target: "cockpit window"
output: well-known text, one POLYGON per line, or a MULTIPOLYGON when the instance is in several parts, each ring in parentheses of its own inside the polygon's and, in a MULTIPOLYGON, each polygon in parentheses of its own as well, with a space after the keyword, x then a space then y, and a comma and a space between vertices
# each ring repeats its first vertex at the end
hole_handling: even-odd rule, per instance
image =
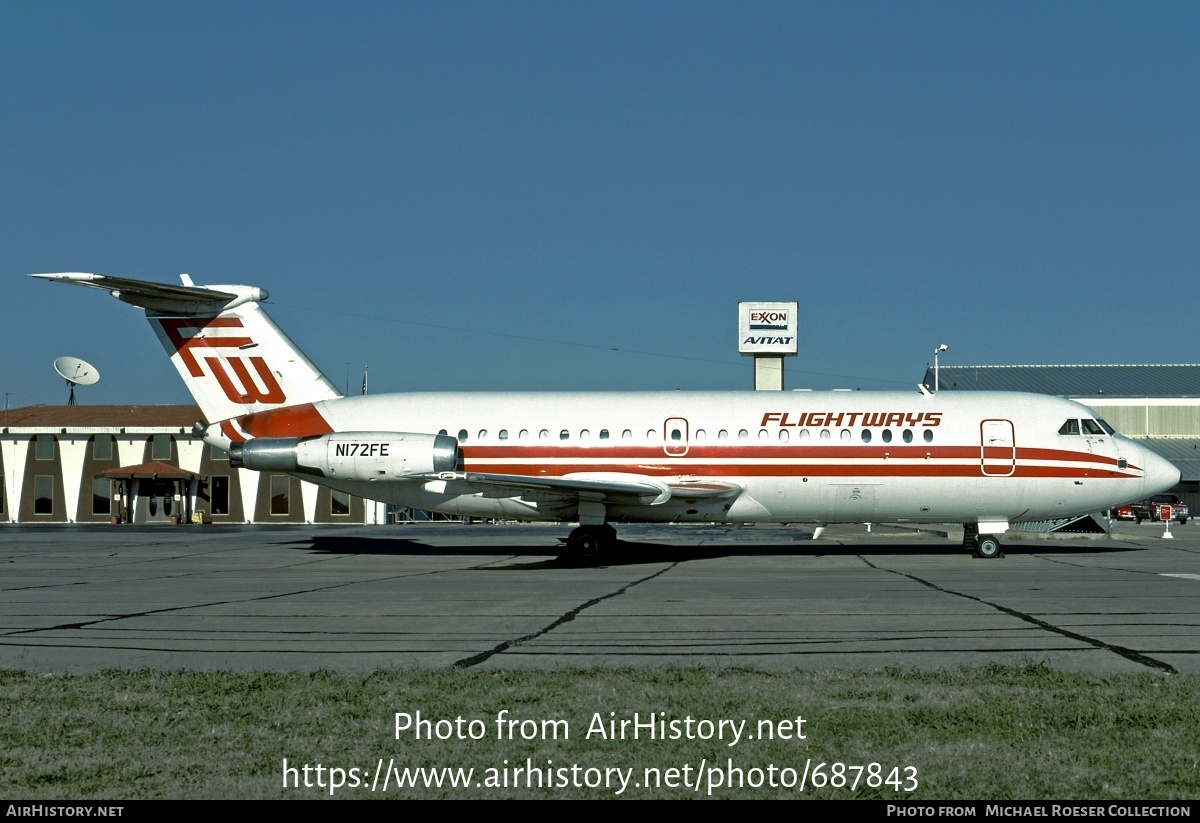
POLYGON ((1058 431, 1059 435, 1080 435, 1080 427, 1079 420, 1075 419, 1068 419, 1058 431))
POLYGON ((1104 420, 1099 418, 1097 421, 1102 428, 1107 434, 1112 435, 1116 435, 1115 429, 1104 420))
POLYGON ((1090 419, 1083 419, 1081 421, 1084 433, 1088 435, 1104 435, 1105 431, 1104 430, 1097 421, 1090 419))

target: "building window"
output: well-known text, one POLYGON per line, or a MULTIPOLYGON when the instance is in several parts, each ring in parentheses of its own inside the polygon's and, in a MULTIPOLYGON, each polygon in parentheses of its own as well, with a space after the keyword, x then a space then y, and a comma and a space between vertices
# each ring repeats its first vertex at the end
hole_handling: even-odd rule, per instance
POLYGON ((290 510, 289 498, 290 484, 290 477, 283 475, 271 475, 271 515, 288 515, 290 510))
POLYGON ((35 454, 35 459, 41 461, 50 460, 54 460, 54 450, 55 440, 52 435, 42 434, 36 435, 35 454))
POLYGON ((162 434, 155 434, 152 440, 152 452, 151 459, 158 461, 170 461, 172 454, 172 440, 170 435, 162 434))
POLYGON ((330 514, 333 516, 350 516, 350 496, 348 493, 332 489, 330 501, 330 514))
POLYGON ((54 477, 47 475, 39 475, 34 477, 34 514, 41 515, 52 515, 54 511, 54 477))
POLYGON ((99 515, 107 515, 111 513, 111 502, 110 498, 111 482, 107 478, 101 477, 95 477, 93 480, 92 514, 99 515))
POLYGON ((226 461, 230 458, 228 452, 224 449, 217 446, 213 446, 209 445, 209 455, 211 460, 216 461, 226 461))
POLYGON ((99 434, 94 437, 93 444, 93 459, 97 461, 108 461, 112 459, 113 453, 113 436, 105 434, 99 434))
POLYGON ((211 476, 210 481, 210 515, 229 515, 229 476, 211 476))
POLYGON ((0 514, 5 514, 5 500, 6 492, 5 485, 2 479, 0 479, 0 514))

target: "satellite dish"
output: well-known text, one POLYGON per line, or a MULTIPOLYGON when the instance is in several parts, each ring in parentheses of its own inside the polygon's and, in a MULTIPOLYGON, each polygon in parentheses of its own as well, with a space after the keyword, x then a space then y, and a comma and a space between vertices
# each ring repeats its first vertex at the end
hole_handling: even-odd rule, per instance
POLYGON ((76 405, 74 389, 75 385, 91 385, 97 383, 100 377, 94 366, 79 358, 67 356, 57 358, 54 362, 54 370, 65 379, 70 388, 70 395, 68 405, 76 405))

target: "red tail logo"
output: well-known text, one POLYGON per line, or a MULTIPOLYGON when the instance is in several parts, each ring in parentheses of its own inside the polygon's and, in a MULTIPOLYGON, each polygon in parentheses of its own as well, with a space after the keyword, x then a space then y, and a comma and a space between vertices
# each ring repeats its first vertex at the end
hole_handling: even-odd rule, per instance
MULTIPOLYGON (((286 396, 264 358, 256 356, 247 357, 219 353, 214 357, 202 358, 229 400, 234 403, 247 404, 258 402, 276 404, 285 402, 286 396), (252 376, 247 361, 258 375, 258 383, 252 376), (236 384, 225 367, 226 362, 236 379, 236 384)), ((204 377, 204 370, 198 361, 199 349, 242 349, 257 345, 250 337, 211 335, 207 334, 217 329, 243 328, 242 321, 236 317, 218 317, 214 318, 166 318, 157 320, 192 377, 204 377), (193 330, 193 334, 185 337, 184 330, 193 330)))

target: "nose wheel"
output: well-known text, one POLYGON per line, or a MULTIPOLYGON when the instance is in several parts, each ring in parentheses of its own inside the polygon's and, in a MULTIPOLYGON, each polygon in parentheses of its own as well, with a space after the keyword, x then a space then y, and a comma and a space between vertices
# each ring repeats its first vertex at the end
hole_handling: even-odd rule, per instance
POLYGON ((978 535, 975 540, 975 545, 973 553, 973 557, 987 559, 999 558, 1004 556, 1000 542, 994 535, 978 535))
POLYGON ((567 538, 565 550, 559 558, 577 564, 589 564, 598 562, 610 549, 616 538, 616 532, 614 527, 606 523, 599 525, 582 525, 573 530, 567 538))

